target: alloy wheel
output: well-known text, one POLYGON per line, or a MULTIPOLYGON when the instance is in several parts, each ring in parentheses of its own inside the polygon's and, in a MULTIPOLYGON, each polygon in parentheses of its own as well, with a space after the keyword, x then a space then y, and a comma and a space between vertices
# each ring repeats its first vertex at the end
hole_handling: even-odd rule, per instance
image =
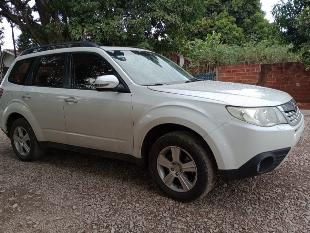
POLYGON ((29 155, 31 147, 30 138, 28 132, 23 127, 19 126, 15 128, 13 136, 13 140, 15 147, 19 154, 20 154, 23 156, 29 155))
POLYGON ((187 151, 182 148, 175 146, 170 146, 163 149, 159 154, 157 161, 157 170, 160 177, 164 184, 171 189, 177 192, 187 192, 191 190, 195 186, 197 179, 197 167, 195 162, 191 155, 187 151))

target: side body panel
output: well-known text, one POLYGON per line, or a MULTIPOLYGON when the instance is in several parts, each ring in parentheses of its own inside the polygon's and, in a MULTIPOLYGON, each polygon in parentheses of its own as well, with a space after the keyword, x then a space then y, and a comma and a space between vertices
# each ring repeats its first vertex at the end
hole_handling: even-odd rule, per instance
POLYGON ((36 121, 38 125, 42 131, 45 139, 44 141, 48 141, 67 144, 68 140, 66 134, 64 114, 64 100, 66 89, 62 88, 36 87, 32 86, 24 86, 24 95, 29 96, 29 98, 22 99, 23 103, 27 108, 35 117, 36 121))
POLYGON ((163 93, 150 90, 146 87, 137 87, 133 95, 134 134, 134 157, 141 157, 141 150, 143 143, 143 141, 148 132, 154 127, 164 124, 176 124, 187 127, 197 133, 205 139, 213 151, 217 151, 214 140, 208 135, 211 133, 223 124, 225 116, 221 116, 215 120, 213 116, 213 112, 222 112, 226 114, 222 109, 225 110, 225 106, 220 103, 207 103, 201 99, 193 97, 191 98, 184 98, 180 95, 176 95, 168 93, 163 93))
POLYGON ((77 102, 75 103, 65 103, 65 110, 66 126, 68 139, 68 143, 72 145, 120 153, 128 154, 132 154, 132 142, 133 138, 132 131, 132 116, 131 93, 120 93, 109 91, 105 92, 101 92, 94 90, 82 90, 68 89, 66 94, 67 98, 74 97, 77 102))

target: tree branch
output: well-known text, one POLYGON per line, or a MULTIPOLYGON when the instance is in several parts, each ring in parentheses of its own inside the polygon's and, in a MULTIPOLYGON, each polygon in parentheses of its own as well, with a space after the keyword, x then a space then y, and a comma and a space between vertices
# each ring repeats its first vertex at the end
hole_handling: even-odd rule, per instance
POLYGON ((36 42, 41 43, 47 43, 46 39, 44 35, 41 31, 41 25, 34 21, 34 20, 30 12, 31 12, 29 5, 24 4, 29 2, 28 1, 24 2, 15 0, 13 1, 0 2, 0 16, 2 16, 6 18, 11 22, 17 25, 21 30, 26 32, 30 34, 36 42), (11 4, 12 6, 8 5, 11 4))

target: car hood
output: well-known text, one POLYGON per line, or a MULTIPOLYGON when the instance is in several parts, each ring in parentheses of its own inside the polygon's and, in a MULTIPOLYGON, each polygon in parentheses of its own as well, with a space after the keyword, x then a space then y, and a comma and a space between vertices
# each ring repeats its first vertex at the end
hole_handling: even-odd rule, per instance
POLYGON ((213 81, 200 81, 196 82, 170 85, 154 86, 150 86, 148 87, 150 90, 181 95, 187 96, 198 97, 223 103, 228 105, 241 106, 251 107, 258 106, 276 106, 290 101, 292 98, 290 95, 282 91, 272 89, 268 88, 251 85, 225 82, 213 81))

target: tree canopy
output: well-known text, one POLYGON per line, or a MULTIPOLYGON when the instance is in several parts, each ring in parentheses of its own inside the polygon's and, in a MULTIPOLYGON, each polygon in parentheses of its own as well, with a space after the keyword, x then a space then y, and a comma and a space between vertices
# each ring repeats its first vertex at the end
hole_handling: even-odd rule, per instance
POLYGON ((264 17, 264 13, 261 9, 261 4, 259 0, 254 0, 250 1, 246 0, 205 0, 204 16, 198 19, 194 25, 192 32, 192 37, 196 39, 205 39, 208 34, 217 33, 221 34, 223 43, 228 44, 241 44, 245 42, 253 41, 257 42, 263 40, 270 39, 275 37, 275 28, 264 17))
POLYGON ((284 39, 287 43, 291 43, 294 47, 294 51, 300 51, 302 54, 304 62, 309 66, 310 64, 310 0, 290 0, 277 4, 274 9, 273 13, 275 17, 275 21, 284 39))
POLYGON ((105 1, 95 0, 37 0, 33 1, 27 0, 9 0, 0 2, 0 15, 17 25, 23 31, 18 41, 21 48, 27 47, 34 43, 43 44, 67 41, 88 39, 106 45, 122 45, 146 47, 159 51, 179 51, 184 44, 195 39, 204 39, 210 34, 216 33, 221 35, 222 42, 226 44, 239 44, 250 41, 258 41, 274 37, 274 27, 264 17, 259 0, 250 1, 246 0, 156 0, 152 1, 138 0, 109 0, 105 1))
POLYGON ((70 39, 70 35, 68 29, 68 21, 69 19, 66 12, 67 6, 66 1, 62 1, 56 0, 57 1, 43 0, 35 0, 35 4, 31 5, 31 0, 15 0, 7 1, 0 1, 0 16, 5 17, 9 22, 13 23, 24 33, 28 35, 30 40, 34 42, 39 44, 43 44, 56 41, 65 41, 70 39))

